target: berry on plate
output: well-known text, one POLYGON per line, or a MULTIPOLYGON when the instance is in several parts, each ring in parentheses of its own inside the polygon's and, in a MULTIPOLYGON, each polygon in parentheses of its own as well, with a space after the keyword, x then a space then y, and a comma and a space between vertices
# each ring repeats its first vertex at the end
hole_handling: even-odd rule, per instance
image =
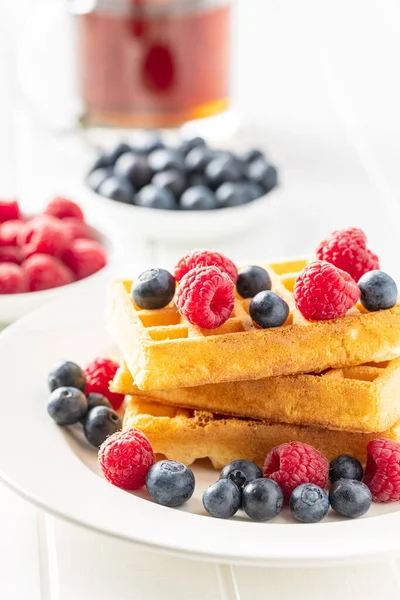
POLYGON ((174 277, 166 270, 157 268, 158 269, 150 269, 141 273, 137 279, 133 282, 131 292, 133 300, 138 307, 144 309, 161 309, 168 305, 174 297, 176 286, 174 277))
POLYGON ((20 220, 10 220, 0 224, 0 247, 17 246, 17 240, 19 233, 24 226, 24 222, 20 220))
POLYGON ((117 432, 106 439, 100 448, 98 458, 101 469, 106 479, 118 487, 128 490, 135 490, 140 488, 145 484, 147 472, 155 462, 155 456, 148 438, 139 430, 132 428, 121 432, 117 432))
POLYGON ((177 291, 176 300, 176 304, 180 313, 191 323, 201 328, 210 329, 214 329, 220 326, 230 318, 234 307, 234 285, 229 276, 218 268, 213 266, 207 267, 197 267, 189 271, 181 280, 177 291))
POLYGON ((111 402, 102 394, 93 392, 88 394, 87 395, 88 411, 97 406, 104 406, 110 408, 112 408, 111 402))
POLYGON ((84 418, 87 413, 87 400, 85 394, 80 390, 74 387, 59 387, 52 392, 49 399, 47 408, 49 414, 58 425, 63 426, 71 425, 79 422, 84 418))
POLYGON ((66 285, 72 283, 75 279, 71 270, 55 257, 45 254, 34 254, 23 262, 23 269, 28 277, 29 287, 29 291, 41 291, 66 285))
POLYGON ((374 270, 365 274, 360 278, 358 284, 361 292, 360 303, 369 311, 377 311, 391 308, 396 305, 398 298, 398 290, 395 281, 387 274, 382 271, 374 270))
POLYGON ((0 199, 0 223, 11 220, 17 220, 20 216, 20 212, 18 202, 15 200, 8 200, 0 199))
POLYGON ((23 293, 28 291, 28 280, 25 271, 19 266, 10 262, 0 263, 0 294, 10 294, 23 293))
POLYGON ((175 279, 179 281, 192 269, 196 267, 214 266, 217 267, 228 275, 235 284, 238 277, 238 271, 234 263, 228 258, 219 252, 210 250, 192 250, 183 256, 178 262, 175 267, 174 272, 175 279))
POLYGON ((79 365, 71 361, 59 362, 48 375, 48 384, 51 392, 60 387, 74 387, 84 392, 86 385, 86 377, 84 372, 79 365))
POLYGON ((107 264, 107 260, 105 250, 98 242, 87 239, 76 239, 71 242, 69 246, 63 254, 63 260, 75 275, 78 280, 85 278, 97 272, 107 264))
POLYGON ((225 519, 229 518, 235 514, 241 505, 241 493, 235 483, 229 479, 220 479, 220 480, 208 487, 203 494, 203 505, 206 511, 213 517, 225 519))
POLYGON ((372 440, 368 445, 367 450, 367 462, 363 481, 371 491, 373 500, 379 502, 392 502, 400 500, 400 443, 384 438, 372 440))
POLYGON ((296 280, 294 288, 294 298, 297 308, 305 319, 314 321, 335 319, 342 316, 355 305, 360 296, 360 291, 356 283, 348 273, 325 261, 314 261, 305 267, 296 280))
POLYGON ((0 263, 13 263, 19 265, 21 264, 23 257, 20 248, 13 246, 7 246, 1 247, 0 245, 0 263))
POLYGON ((104 395, 111 403, 113 409, 118 410, 123 402, 124 398, 123 394, 116 393, 109 391, 109 384, 112 381, 119 366, 115 361, 107 358, 98 358, 88 364, 85 370, 86 382, 86 394, 96 393, 104 395))
POLYGON ((69 199, 62 197, 57 197, 50 201, 45 210, 44 213, 45 214, 53 216, 59 219, 63 219, 72 217, 81 220, 79 221, 84 221, 84 216, 82 211, 78 204, 69 199))
POLYGON ((170 507, 176 507, 180 506, 190 499, 193 494, 195 486, 195 478, 192 470, 179 462, 168 460, 162 460, 150 467, 146 477, 146 486, 147 490, 154 500, 159 504, 170 507))
POLYGON ((308 483, 304 483, 294 489, 290 497, 290 501, 289 505, 292 516, 297 520, 303 523, 315 523, 321 521, 325 516, 329 509, 329 500, 325 491, 320 487, 316 485, 308 483))
POLYGON ((372 501, 372 496, 371 492, 367 486, 359 480, 345 479, 339 479, 331 486, 329 494, 329 499, 332 509, 341 516, 352 518, 357 518, 365 514, 370 508, 372 501))
POLYGON ((83 424, 84 434, 88 442, 94 446, 98 447, 111 435, 122 429, 122 421, 118 414, 113 409, 106 406, 96 406, 88 412, 83 424))
POLYGON ((272 519, 278 515, 282 509, 284 502, 284 496, 281 488, 273 479, 260 478, 251 481, 244 486, 242 497, 242 507, 246 513, 252 520, 259 521, 267 521, 272 519))
POLYGON ((262 477, 262 471, 256 464, 248 460, 234 460, 223 468, 220 474, 220 479, 231 479, 241 490, 248 482, 262 477))
POLYGON ((331 461, 329 468, 329 478, 332 484, 333 483, 341 478, 361 481, 363 477, 363 468, 359 460, 352 456, 343 453, 331 461))
POLYGON ((318 259, 329 262, 338 268, 350 274, 357 283, 361 276, 369 271, 379 269, 379 258, 367 248, 367 239, 365 234, 361 229, 355 228, 349 228, 335 231, 323 241, 317 248, 316 255, 318 259))
POLYGON ((249 314, 253 321, 263 328, 268 328, 279 327, 285 323, 289 315, 289 307, 287 303, 275 293, 267 290, 258 293, 251 301, 249 307, 249 314))
POLYGON ((328 480, 329 464, 326 458, 317 450, 312 446, 299 442, 291 442, 277 446, 270 451, 265 460, 263 470, 263 476, 272 479, 280 485, 284 494, 286 500, 289 500, 290 495, 297 486, 303 483, 312 483, 322 488, 326 486, 328 480))
POLYGON ((271 280, 267 271, 261 267, 253 265, 240 269, 236 283, 236 288, 239 295, 243 298, 252 298, 262 291, 271 290, 271 280))

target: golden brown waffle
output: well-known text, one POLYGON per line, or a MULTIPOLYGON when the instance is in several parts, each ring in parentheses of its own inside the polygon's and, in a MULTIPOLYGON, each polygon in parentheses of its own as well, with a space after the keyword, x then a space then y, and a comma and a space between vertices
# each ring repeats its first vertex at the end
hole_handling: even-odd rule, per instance
POLYGON ((218 329, 212 330, 199 329, 180 316, 174 304, 159 310, 142 310, 135 306, 130 295, 132 281, 114 281, 111 287, 108 323, 138 387, 142 390, 176 388, 228 381, 235 381, 309 372, 320 372, 326 369, 390 360, 400 356, 400 305, 385 311, 366 313, 360 305, 350 310, 344 317, 331 321, 307 322, 295 308, 292 292, 296 276, 308 262, 304 259, 297 260, 264 265, 272 278, 272 289, 289 304, 290 312, 287 323, 279 328, 259 329, 254 325, 248 313, 249 300, 236 299, 232 317, 218 329))
POLYGON ((298 441, 312 445, 320 451, 330 460, 342 453, 346 453, 356 457, 364 464, 366 459, 366 447, 370 440, 382 437, 400 441, 400 421, 386 432, 367 434, 327 430, 310 427, 225 417, 219 417, 207 412, 188 410, 154 403, 148 398, 131 396, 127 405, 124 420, 124 428, 135 427, 142 431, 149 439, 156 454, 161 454, 172 460, 176 460, 188 465, 199 459, 208 457, 215 468, 219 469, 235 459, 248 459, 262 466, 266 454, 277 445, 292 441, 298 441))
MULTIPOLYGON (((276 377, 247 381, 212 384, 202 386, 164 390, 154 390, 150 392, 152 400, 168 405, 254 419, 343 430, 365 432, 375 432, 384 431, 394 425, 400 418, 400 358, 386 363, 349 367, 331 370, 319 375, 312 374, 276 377)), ((126 364, 123 360, 111 386, 112 391, 130 395, 145 396, 150 393, 140 391, 134 384, 126 364)))

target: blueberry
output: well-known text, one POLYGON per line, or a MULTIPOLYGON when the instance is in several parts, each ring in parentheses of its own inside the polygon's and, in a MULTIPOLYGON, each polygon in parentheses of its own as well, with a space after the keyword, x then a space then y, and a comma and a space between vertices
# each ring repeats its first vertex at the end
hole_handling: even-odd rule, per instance
POLYGON ((176 200, 172 194, 167 188, 149 184, 142 188, 136 195, 134 199, 134 203, 139 206, 150 208, 168 210, 173 210, 178 208, 176 200))
POLYGON ((363 275, 360 279, 358 283, 361 293, 360 301, 365 308, 369 311, 375 311, 392 308, 398 302, 398 292, 396 283, 390 276, 383 272, 378 270, 373 270, 363 275))
POLYGON ((206 177, 209 184, 212 189, 217 189, 223 182, 230 181, 232 182, 241 180, 244 174, 243 165, 236 157, 224 156, 218 156, 209 162, 205 170, 206 177))
POLYGON ((133 300, 137 306, 143 309, 159 309, 168 305, 174 297, 176 286, 174 278, 167 270, 157 268, 144 271, 133 283, 131 292, 133 300))
POLYGON ((86 183, 93 191, 97 192, 103 182, 113 174, 113 167, 105 167, 103 168, 99 168, 89 173, 86 179, 86 183))
POLYGON ((265 521, 270 520, 279 514, 282 509, 284 502, 284 498, 282 490, 278 484, 272 480, 261 477, 246 484, 243 490, 242 503, 242 507, 248 516, 252 519, 258 521, 265 521))
POLYGON ((177 169, 185 172, 185 168, 182 155, 177 151, 173 149, 167 148, 154 150, 148 157, 149 165, 154 173, 167 170, 168 169, 177 169))
POLYGON ((188 183, 188 187, 201 186, 206 186, 207 188, 207 181, 204 175, 205 174, 197 173, 192 173, 194 174, 189 174, 187 179, 188 183))
POLYGON ((152 177, 152 172, 148 164, 146 156, 137 155, 132 152, 129 152, 122 155, 117 161, 114 168, 115 175, 120 176, 130 181, 135 189, 139 189, 148 184, 152 177))
POLYGON ((194 148, 199 147, 203 147, 206 145, 205 140, 201 137, 195 137, 190 139, 182 141, 182 142, 179 147, 179 151, 185 156, 194 148))
POLYGON ((253 265, 240 269, 236 285, 238 294, 243 298, 252 298, 262 291, 271 290, 271 280, 267 271, 261 267, 253 265))
POLYGON ((368 487, 363 483, 357 480, 345 479, 341 479, 332 484, 329 494, 329 500, 333 510, 342 516, 353 518, 360 517, 368 511, 372 502, 372 495, 368 487))
POLYGON ((179 462, 167 460, 163 460, 154 464, 147 473, 146 480, 146 486, 149 493, 158 504, 170 507, 176 507, 181 505, 191 498, 195 487, 195 480, 193 472, 187 467, 179 462))
POLYGON ((247 163, 248 164, 254 161, 255 160, 260 158, 265 160, 265 157, 262 151, 258 149, 252 149, 243 153, 242 158, 243 162, 247 163))
POLYGON ((215 194, 219 207, 223 208, 228 207, 237 206, 249 203, 253 200, 253 194, 248 182, 225 182, 219 186, 215 193, 215 194))
POLYGON ((50 396, 47 408, 49 414, 57 424, 62 426, 71 425, 80 421, 84 418, 87 413, 88 407, 86 397, 82 391, 74 387, 64 386, 54 390, 50 396))
POLYGON ((247 168, 247 175, 249 179, 261 185, 265 192, 272 190, 278 183, 277 172, 276 168, 265 160, 260 158, 250 163, 247 168))
POLYGON ((199 146, 192 149, 187 155, 185 159, 185 164, 187 169, 189 173, 203 173, 206 167, 209 163, 214 157, 214 152, 208 148, 204 146, 199 146))
POLYGON ((103 395, 99 393, 89 393, 87 396, 88 412, 92 409, 97 406, 105 406, 109 408, 113 408, 109 400, 103 395))
POLYGON ((220 474, 220 479, 225 479, 230 478, 240 489, 247 483, 251 481, 262 477, 262 471, 256 464, 248 460, 234 460, 223 468, 220 474), (242 482, 244 476, 245 480, 242 482), (241 485, 239 485, 241 481, 241 485))
POLYGON ((251 301, 249 307, 249 313, 251 317, 257 324, 263 328, 267 328, 278 327, 284 324, 289 314, 289 308, 286 302, 273 292, 271 291, 261 291, 251 301))
POLYGON ((106 438, 122 428, 122 421, 118 414, 112 409, 105 406, 96 406, 89 411, 84 422, 84 434, 89 443, 94 446, 99 447, 104 442, 106 438))
POLYGON ((213 517, 226 519, 234 515, 241 506, 241 493, 235 483, 229 479, 220 479, 220 480, 208 487, 203 494, 203 505, 207 512, 213 517))
POLYGON ((253 181, 249 181, 245 183, 247 183, 249 191, 251 195, 251 200, 254 200, 259 198, 265 194, 263 187, 259 184, 253 181))
POLYGON ((209 210, 213 209, 217 207, 217 202, 214 194, 211 190, 204 186, 199 186, 188 187, 182 195, 180 200, 181 208, 188 210, 209 210))
POLYGON ((187 187, 187 181, 185 176, 182 172, 175 169, 170 169, 155 174, 151 182, 158 187, 167 189, 170 193, 171 192, 176 199, 180 198, 180 197, 187 187))
POLYGON ((66 386, 70 387, 74 387, 84 392, 86 385, 86 377, 84 371, 76 363, 69 361, 58 363, 48 375, 48 383, 50 391, 53 391, 58 388, 66 386))
POLYGON ((359 460, 352 456, 343 453, 331 461, 329 469, 329 478, 332 483, 342 478, 361 481, 363 477, 363 468, 359 460))
POLYGON ((152 152, 156 150, 164 148, 165 146, 160 137, 158 133, 153 131, 141 131, 137 137, 134 144, 132 145, 132 149, 135 154, 148 155, 152 152))
POLYGON ((297 520, 303 523, 315 523, 321 521, 325 516, 329 509, 329 500, 325 491, 318 486, 308 483, 304 483, 295 488, 290 497, 290 510, 293 517, 297 520))
POLYGON ((103 196, 110 199, 123 203, 132 203, 133 197, 135 191, 130 181, 123 177, 114 175, 101 182, 103 183, 99 186, 98 193, 103 196))
POLYGON ((115 163, 121 155, 131 150, 130 146, 125 143, 121 143, 116 146, 101 153, 93 164, 91 170, 93 171, 100 168, 109 167, 113 167, 115 163))

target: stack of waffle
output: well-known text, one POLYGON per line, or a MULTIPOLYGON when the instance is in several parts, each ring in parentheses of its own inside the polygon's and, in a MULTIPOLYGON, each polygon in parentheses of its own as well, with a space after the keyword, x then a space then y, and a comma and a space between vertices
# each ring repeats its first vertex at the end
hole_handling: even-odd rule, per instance
POLYGON ((113 391, 128 395, 123 427, 137 427, 148 436, 156 453, 189 465, 198 458, 208 457, 217 469, 237 458, 252 460, 261 465, 268 451, 276 445, 295 440, 310 444, 331 459, 341 453, 348 453, 365 462, 366 446, 371 439, 384 437, 400 441, 400 304, 389 310, 368 313, 359 304, 340 319, 332 321, 308 322, 298 313, 293 300, 293 287, 297 275, 307 263, 304 259, 262 265, 271 276, 273 290, 289 304, 291 314, 283 327, 259 330, 253 323, 248 312, 249 300, 236 299, 232 317, 216 330, 202 330, 192 325, 178 313, 174 304, 159 310, 142 310, 135 306, 130 295, 132 281, 116 281, 112 283, 109 322, 122 356, 121 365, 112 384, 113 391))

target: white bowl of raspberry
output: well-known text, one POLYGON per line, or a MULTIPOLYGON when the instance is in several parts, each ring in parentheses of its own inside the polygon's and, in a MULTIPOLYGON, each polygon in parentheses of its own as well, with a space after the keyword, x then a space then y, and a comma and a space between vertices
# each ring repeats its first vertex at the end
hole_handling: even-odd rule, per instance
POLYGON ((15 200, 0 200, 0 328, 8 324, 34 309, 54 299, 61 293, 65 294, 84 286, 102 277, 107 277, 107 268, 112 252, 112 244, 104 234, 86 223, 80 207, 71 200, 58 197, 49 203, 43 214, 29 215, 21 213, 18 204, 15 200))

